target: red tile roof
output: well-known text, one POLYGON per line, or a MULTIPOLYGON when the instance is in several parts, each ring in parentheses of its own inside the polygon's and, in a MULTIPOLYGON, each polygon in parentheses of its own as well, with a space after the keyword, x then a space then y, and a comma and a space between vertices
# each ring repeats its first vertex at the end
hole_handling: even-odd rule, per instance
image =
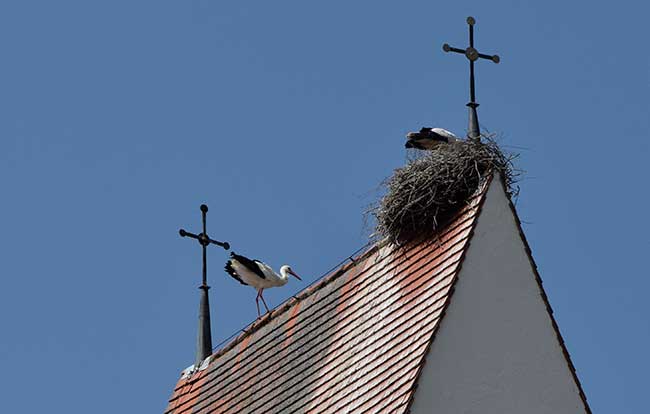
POLYGON ((170 400, 166 413, 302 413, 379 412, 402 413, 408 408, 424 358, 445 310, 484 196, 484 191, 469 201, 468 206, 456 216, 435 239, 397 249, 389 245, 376 245, 252 325, 247 331, 213 355, 207 368, 179 381, 170 400))

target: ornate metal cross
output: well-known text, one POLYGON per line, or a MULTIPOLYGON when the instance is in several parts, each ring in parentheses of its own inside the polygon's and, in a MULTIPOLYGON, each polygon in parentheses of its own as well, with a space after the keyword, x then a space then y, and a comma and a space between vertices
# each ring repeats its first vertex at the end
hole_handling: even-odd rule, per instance
POLYGON ((471 16, 466 19, 469 26, 469 46, 465 50, 452 47, 445 43, 442 48, 446 52, 454 52, 464 54, 470 62, 470 101, 467 105, 469 108, 469 119, 468 138, 478 140, 480 140, 480 133, 476 108, 480 105, 476 102, 475 93, 474 66, 474 62, 480 58, 491 60, 495 63, 499 63, 500 59, 498 55, 492 55, 492 56, 480 53, 474 48, 474 38, 473 27, 476 21, 471 16))
POLYGON ((211 244, 214 244, 222 247, 227 250, 230 248, 229 243, 216 241, 212 239, 207 235, 206 224, 206 217, 208 210, 208 205, 202 204, 200 208, 202 215, 203 232, 198 235, 188 232, 183 229, 179 229, 179 233, 181 237, 189 237, 197 240, 202 247, 203 255, 203 270, 202 287, 207 285, 207 264, 206 247, 211 244))
POLYGON ((203 204, 199 207, 202 213, 203 232, 197 235, 181 229, 179 231, 180 237, 189 237, 197 240, 202 247, 202 285, 198 288, 202 290, 199 312, 199 325, 197 341, 197 355, 195 364, 195 368, 198 369, 202 361, 206 358, 211 355, 212 347, 210 317, 208 291, 210 287, 207 284, 207 253, 206 249, 208 245, 213 244, 220 246, 227 250, 230 248, 229 243, 216 241, 210 238, 207 233, 206 226, 206 215, 208 211, 207 205, 203 204))

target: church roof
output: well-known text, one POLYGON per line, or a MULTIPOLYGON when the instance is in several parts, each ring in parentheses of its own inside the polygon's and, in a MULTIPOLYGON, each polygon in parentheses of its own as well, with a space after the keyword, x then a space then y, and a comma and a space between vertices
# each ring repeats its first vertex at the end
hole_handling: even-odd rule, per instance
MULTIPOLYGON (((384 242, 375 245, 251 325, 248 329, 212 356, 202 369, 185 375, 178 381, 165 414, 198 413, 278 413, 309 412, 329 413, 350 412, 376 412, 405 413, 409 409, 427 353, 444 315, 473 232, 486 192, 487 183, 434 239, 397 248, 384 242)), ((576 383, 580 386, 556 326, 552 321, 576 383)), ((585 405, 584 394, 579 390, 585 405)))
POLYGON ((443 314, 480 206, 482 194, 473 198, 465 209, 445 227, 437 239, 396 250, 389 245, 374 246, 260 320, 212 357, 207 368, 179 381, 169 402, 167 413, 173 414, 206 412, 231 413, 307 412, 316 407, 322 412, 361 411, 401 413, 407 408, 425 355, 443 314))

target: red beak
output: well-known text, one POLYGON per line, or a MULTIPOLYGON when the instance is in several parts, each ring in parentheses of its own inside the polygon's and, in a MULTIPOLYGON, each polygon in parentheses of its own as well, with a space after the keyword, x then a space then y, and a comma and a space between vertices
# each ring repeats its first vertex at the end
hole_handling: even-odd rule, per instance
POLYGON ((299 280, 302 280, 296 273, 291 270, 289 270, 290 275, 291 274, 299 280))

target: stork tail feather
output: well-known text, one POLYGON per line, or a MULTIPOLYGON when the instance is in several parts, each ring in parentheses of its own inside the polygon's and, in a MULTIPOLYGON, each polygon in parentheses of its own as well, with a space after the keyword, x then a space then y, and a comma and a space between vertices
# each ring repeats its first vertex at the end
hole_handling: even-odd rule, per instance
POLYGON ((229 259, 224 268, 226 272, 227 273, 242 284, 247 285, 239 276, 235 270, 232 266, 232 261, 230 260, 229 259))

